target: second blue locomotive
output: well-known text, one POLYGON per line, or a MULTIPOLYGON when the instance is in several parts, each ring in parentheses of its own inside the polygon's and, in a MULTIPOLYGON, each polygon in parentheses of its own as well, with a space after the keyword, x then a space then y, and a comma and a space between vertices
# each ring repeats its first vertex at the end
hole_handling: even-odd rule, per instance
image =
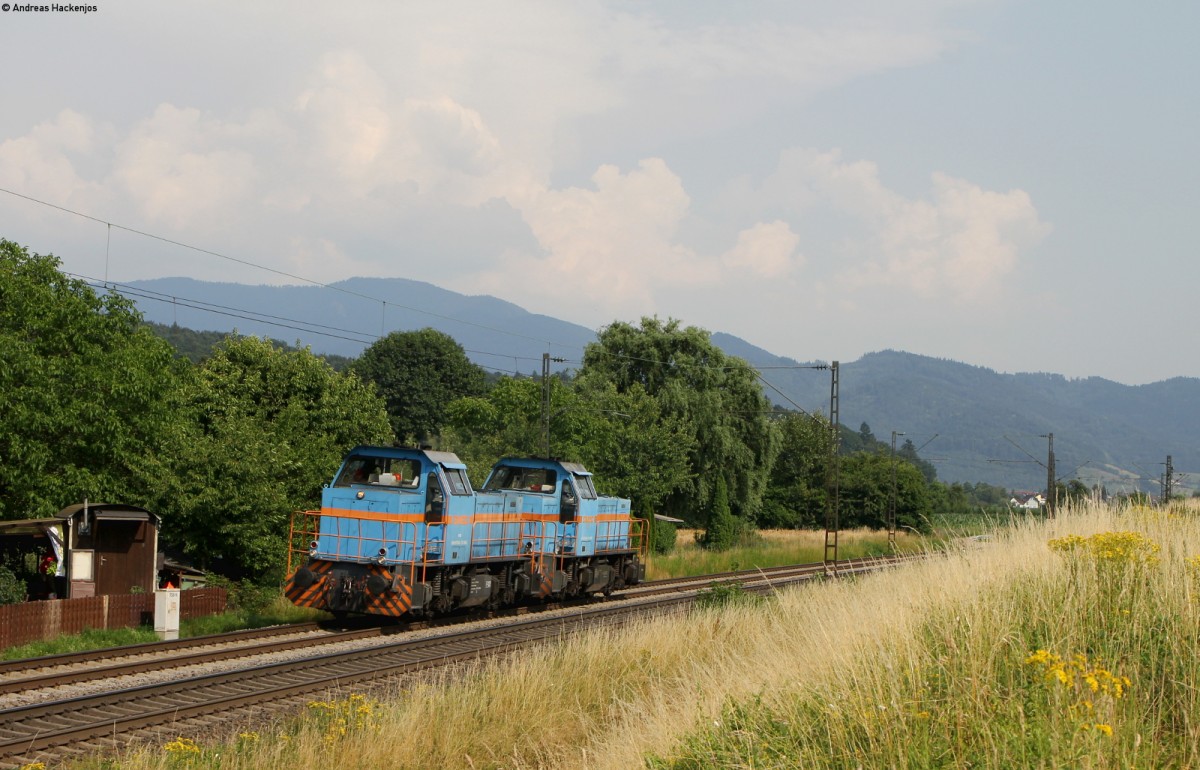
POLYGON ((529 600, 600 594, 638 583, 644 578, 645 522, 630 515, 630 500, 598 495, 590 473, 580 464, 540 458, 505 458, 495 464, 481 491, 473 490, 464 465, 453 453, 411 448, 359 446, 350 451, 330 485, 322 490, 321 510, 300 512, 293 519, 291 538, 293 544, 285 593, 293 603, 334 612, 391 616, 439 614, 462 608, 506 606, 529 600))

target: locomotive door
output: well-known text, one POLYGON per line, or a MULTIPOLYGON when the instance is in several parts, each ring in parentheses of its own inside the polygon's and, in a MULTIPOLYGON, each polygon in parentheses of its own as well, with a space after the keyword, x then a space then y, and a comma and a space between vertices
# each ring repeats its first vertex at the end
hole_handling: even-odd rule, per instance
POLYGON ((150 551, 146 536, 148 525, 146 521, 100 520, 95 522, 94 570, 97 595, 111 595, 128 594, 136 586, 147 592, 154 590, 147 577, 153 577, 153 571, 147 572, 145 567, 150 551))

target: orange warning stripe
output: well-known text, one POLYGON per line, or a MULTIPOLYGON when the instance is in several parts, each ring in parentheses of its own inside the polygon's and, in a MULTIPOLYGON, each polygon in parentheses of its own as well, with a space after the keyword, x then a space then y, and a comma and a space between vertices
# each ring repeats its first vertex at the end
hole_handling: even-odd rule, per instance
POLYGON ((320 515, 325 516, 392 523, 423 523, 425 514, 419 513, 397 513, 373 511, 366 511, 338 508, 323 508, 320 515))
MULTIPOLYGON (((412 588, 407 581, 401 579, 398 592, 385 591, 382 595, 377 596, 367 591, 365 594, 366 598, 363 613, 383 615, 398 617, 409 611, 412 603, 412 588)), ((380 575, 391 584, 393 577, 392 573, 385 568, 372 565, 368 567, 368 572, 380 575)))
POLYGON ((317 575, 317 579, 308 588, 302 589, 298 588, 292 581, 294 574, 289 578, 285 587, 285 594, 292 603, 298 606, 320 607, 324 603, 319 600, 323 597, 325 581, 324 576, 332 567, 332 563, 319 561, 306 566, 308 569, 317 575))

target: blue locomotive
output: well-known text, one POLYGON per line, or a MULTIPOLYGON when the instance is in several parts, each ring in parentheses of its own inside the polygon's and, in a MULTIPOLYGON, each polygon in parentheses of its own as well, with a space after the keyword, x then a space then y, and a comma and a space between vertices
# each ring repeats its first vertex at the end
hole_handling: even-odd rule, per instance
POLYGON ((350 613, 391 616, 440 614, 460 608, 499 607, 532 600, 603 594, 640 582, 644 578, 645 521, 630 517, 630 500, 597 495, 590 473, 580 464, 540 458, 505 458, 495 463, 481 491, 473 490, 465 466, 454 453, 411 448, 359 446, 349 452, 331 483, 322 490, 321 510, 297 512, 292 521, 286 594, 295 605, 315 607, 340 615, 350 613))

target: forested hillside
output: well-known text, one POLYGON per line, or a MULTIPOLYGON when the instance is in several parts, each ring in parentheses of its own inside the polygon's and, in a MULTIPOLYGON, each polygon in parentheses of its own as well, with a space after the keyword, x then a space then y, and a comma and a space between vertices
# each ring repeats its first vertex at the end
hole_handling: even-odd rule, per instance
MULTIPOLYGON (((1192 377, 1130 387, 1098 378, 1070 380, 1054 374, 1005 374, 963 363, 896 351, 884 351, 840 362, 840 418, 854 431, 865 421, 885 441, 895 429, 920 444, 937 435, 922 454, 936 459, 939 478, 950 481, 982 481, 1011 488, 1035 490, 1045 486, 1046 434, 1054 433, 1058 477, 1105 485, 1112 491, 1157 491, 1166 456, 1171 455, 1184 489, 1200 485, 1200 382, 1192 377)), ((544 352, 565 360, 553 364, 555 371, 580 368, 584 347, 597 339, 595 331, 561 320, 529 313, 516 305, 486 296, 469 296, 410 280, 355 278, 336 284, 336 290, 316 287, 246 286, 175 279, 135 282, 144 296, 134 297, 150 321, 199 328, 283 337, 278 318, 306 320, 307 330, 285 329, 316 352, 356 357, 384 331, 433 327, 453 337, 474 361, 489 371, 538 373, 544 352), (257 322, 161 300, 175 296, 274 316, 257 322)), ((766 397, 781 406, 828 414, 830 381, 828 371, 780 368, 805 363, 771 353, 734 336, 717 332, 710 338, 717 347, 760 368, 766 397)))

